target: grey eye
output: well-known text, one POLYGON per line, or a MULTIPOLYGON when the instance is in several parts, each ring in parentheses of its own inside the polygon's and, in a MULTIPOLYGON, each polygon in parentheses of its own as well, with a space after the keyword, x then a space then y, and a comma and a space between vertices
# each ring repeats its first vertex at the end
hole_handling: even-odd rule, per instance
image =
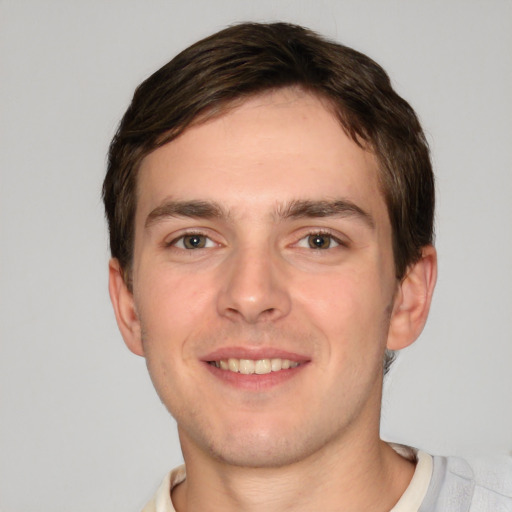
POLYGON ((192 249, 205 248, 207 241, 207 237, 200 235, 195 234, 193 235, 188 235, 183 237, 182 240, 183 247, 187 249, 192 249))

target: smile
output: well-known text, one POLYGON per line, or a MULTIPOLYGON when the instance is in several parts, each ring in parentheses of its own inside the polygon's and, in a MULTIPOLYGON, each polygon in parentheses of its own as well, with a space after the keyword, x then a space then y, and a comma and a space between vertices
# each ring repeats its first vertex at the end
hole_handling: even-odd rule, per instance
POLYGON ((287 359, 276 358, 268 359, 260 359, 256 360, 250 359, 244 359, 230 358, 216 361, 209 361, 209 364, 226 371, 248 375, 255 374, 259 375, 291 369, 300 366, 298 362, 287 359))

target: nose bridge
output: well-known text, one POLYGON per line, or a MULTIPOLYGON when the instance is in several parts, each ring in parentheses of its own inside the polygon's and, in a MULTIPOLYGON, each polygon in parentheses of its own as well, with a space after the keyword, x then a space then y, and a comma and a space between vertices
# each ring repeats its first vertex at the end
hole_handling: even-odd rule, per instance
POLYGON ((218 300, 219 311, 222 315, 252 323, 264 320, 275 320, 287 314, 291 305, 283 273, 282 263, 270 244, 252 244, 247 243, 237 247, 225 262, 224 274, 221 278, 223 282, 218 300))

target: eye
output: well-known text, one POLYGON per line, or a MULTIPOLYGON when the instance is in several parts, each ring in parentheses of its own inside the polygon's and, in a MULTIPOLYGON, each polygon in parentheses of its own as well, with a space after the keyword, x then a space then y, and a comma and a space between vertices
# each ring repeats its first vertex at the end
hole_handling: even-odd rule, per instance
POLYGON ((180 249, 184 249, 189 250, 207 248, 215 246, 214 242, 206 236, 201 234, 186 234, 172 241, 170 245, 171 245, 180 249))
POLYGON ((331 235, 327 233, 314 233, 305 237, 299 241, 297 245, 300 247, 315 249, 330 249, 340 245, 340 241, 335 238, 331 235))

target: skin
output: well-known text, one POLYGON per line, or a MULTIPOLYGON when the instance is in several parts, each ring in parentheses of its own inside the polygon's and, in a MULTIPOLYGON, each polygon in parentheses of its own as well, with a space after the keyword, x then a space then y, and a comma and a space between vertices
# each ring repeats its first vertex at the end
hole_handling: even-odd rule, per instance
POLYGON ((433 247, 424 247, 423 256, 400 283, 395 278, 389 218, 377 178, 378 166, 374 155, 351 141, 322 100, 301 91, 289 89, 257 96, 217 117, 189 128, 179 138, 149 154, 143 162, 139 173, 133 268, 133 293, 126 287, 116 259, 110 263, 110 291, 120 329, 129 348, 146 359, 151 378, 162 401, 176 419, 187 468, 187 480, 172 492, 176 510, 346 510, 390 510, 410 482, 414 467, 378 438, 384 348, 399 349, 411 344, 421 332, 427 316, 436 276, 436 257, 433 247), (264 376, 247 379, 215 369, 206 362, 221 355, 256 359, 290 354, 302 364, 284 378, 264 376), (320 202, 345 205, 342 210, 319 217, 303 205, 320 202), (193 241, 205 247, 188 249, 193 241), (319 236, 322 248, 313 247, 319 236))

